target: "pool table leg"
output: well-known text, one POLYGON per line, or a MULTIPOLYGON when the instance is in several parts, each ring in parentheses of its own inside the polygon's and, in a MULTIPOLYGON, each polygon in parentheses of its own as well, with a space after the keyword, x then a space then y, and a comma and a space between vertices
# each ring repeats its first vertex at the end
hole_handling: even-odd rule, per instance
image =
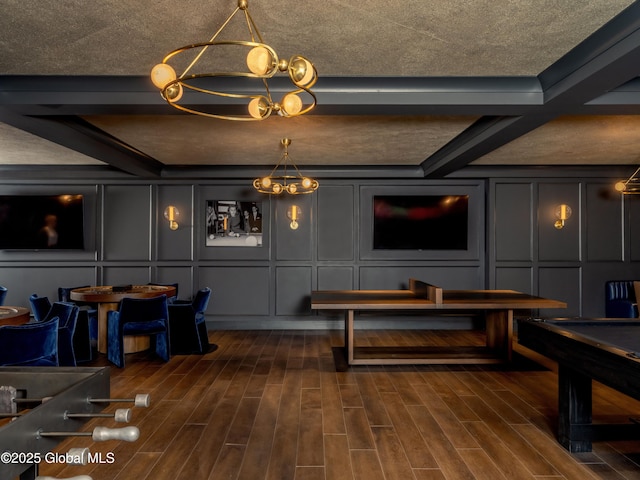
POLYGON ((558 365, 558 371, 559 390, 558 395, 558 417, 559 422, 558 433, 558 441, 571 452, 590 452, 592 448, 592 440, 589 435, 584 435, 585 429, 580 427, 590 426, 592 422, 592 379, 563 365, 558 365))

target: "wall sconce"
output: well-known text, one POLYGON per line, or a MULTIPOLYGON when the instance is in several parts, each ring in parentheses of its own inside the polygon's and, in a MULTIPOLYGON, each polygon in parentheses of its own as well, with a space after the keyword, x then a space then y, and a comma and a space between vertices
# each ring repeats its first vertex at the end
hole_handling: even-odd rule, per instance
POLYGON ((565 226, 565 221, 570 218, 572 214, 572 210, 568 205, 564 204, 559 204, 555 209, 555 216, 557 219, 554 224, 556 229, 561 229, 565 226))
POLYGON ((164 216, 169 222, 169 228, 172 230, 177 230, 179 226, 177 219, 179 218, 180 214, 177 208, 172 205, 170 205, 165 208, 164 212, 164 216))
POLYGON ((296 230, 299 226, 298 221, 301 217, 302 212, 299 206, 295 205, 291 205, 287 211, 287 217, 291 220, 290 227, 292 230, 296 230))

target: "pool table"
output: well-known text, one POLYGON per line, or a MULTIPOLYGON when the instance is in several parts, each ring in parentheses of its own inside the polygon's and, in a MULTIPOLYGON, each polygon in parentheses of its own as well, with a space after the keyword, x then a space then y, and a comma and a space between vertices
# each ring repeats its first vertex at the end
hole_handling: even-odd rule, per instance
POLYGON ((640 401, 640 322, 628 319, 575 319, 518 320, 518 344, 558 362, 558 441, 571 452, 590 452, 594 441, 640 439, 640 425, 634 422, 617 424, 592 424, 592 379, 640 401))

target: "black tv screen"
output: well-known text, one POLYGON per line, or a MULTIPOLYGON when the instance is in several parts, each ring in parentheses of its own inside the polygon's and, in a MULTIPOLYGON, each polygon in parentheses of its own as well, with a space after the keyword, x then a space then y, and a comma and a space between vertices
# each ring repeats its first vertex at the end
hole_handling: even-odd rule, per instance
POLYGON ((84 249, 84 230, 83 195, 0 195, 0 249, 26 249, 30 250, 61 249, 84 249))
POLYGON ((373 203, 374 212, 373 219, 373 248, 379 250, 466 250, 468 241, 468 195, 412 195, 406 196, 395 195, 391 196, 374 196, 373 203))

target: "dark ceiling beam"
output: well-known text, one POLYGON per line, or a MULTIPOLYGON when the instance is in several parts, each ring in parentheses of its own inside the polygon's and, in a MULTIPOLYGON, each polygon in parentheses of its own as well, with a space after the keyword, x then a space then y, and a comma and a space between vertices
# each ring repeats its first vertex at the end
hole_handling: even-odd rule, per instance
POLYGON ((640 74, 640 2, 636 2, 612 20, 538 76, 544 95, 544 104, 538 111, 513 118, 488 116, 480 119, 447 144, 424 161, 422 167, 426 177, 441 178, 467 165, 473 161, 561 115, 573 114, 587 103, 603 97, 619 87, 624 87, 640 74))
POLYGON ((142 177, 160 177, 163 165, 154 159, 79 118, 70 116, 59 116, 39 117, 20 115, 0 106, 0 121, 101 161, 126 173, 142 177))
MULTIPOLYGON (((310 113, 314 115, 404 115, 408 114, 521 115, 537 108, 543 103, 543 91, 536 77, 321 77, 313 88, 318 100, 317 107, 310 113)), ((146 77, 102 76, 62 77, 58 76, 0 76, 0 103, 23 115, 43 115, 160 114, 183 114, 167 104, 146 77)), ((210 95, 198 97, 199 103, 189 102, 188 91, 185 95, 186 104, 193 109, 215 109, 217 113, 245 113, 246 100, 210 95)), ((234 94, 247 95, 257 93, 256 84, 247 79, 222 77, 215 79, 215 90, 234 94)), ((291 83, 284 77, 275 77, 268 82, 272 96, 276 101, 291 90, 291 83)))

